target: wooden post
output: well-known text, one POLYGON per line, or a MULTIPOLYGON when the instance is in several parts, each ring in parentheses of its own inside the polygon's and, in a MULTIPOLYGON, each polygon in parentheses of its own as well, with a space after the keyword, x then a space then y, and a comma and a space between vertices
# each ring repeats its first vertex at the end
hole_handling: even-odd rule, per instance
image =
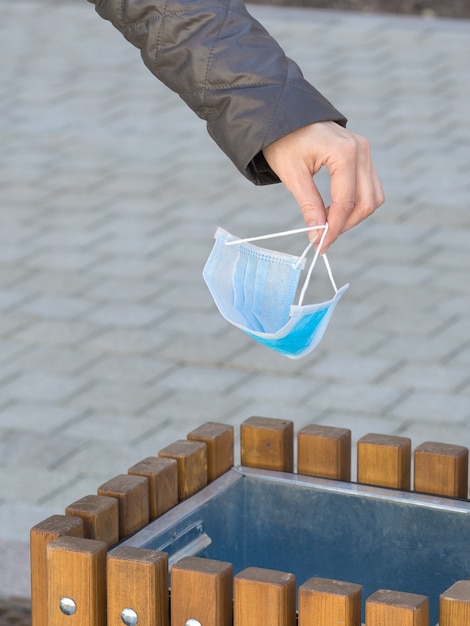
POLYGON ((385 590, 379 590, 366 600, 366 626, 429 626, 429 601, 426 596, 415 594, 385 590))
POLYGON ((168 626, 169 620, 168 581, 168 554, 159 551, 129 547, 119 547, 108 554, 107 571, 108 609, 107 607, 108 626, 123 626, 123 624, 141 624, 149 626, 168 626))
POLYGON ((84 536, 87 538, 105 542, 110 547, 116 544, 119 539, 119 513, 118 500, 107 496, 91 495, 87 495, 66 507, 65 511, 66 515, 78 517, 82 519, 84 524, 84 536))
POLYGON ((463 580, 457 582, 440 596, 440 611, 439 626, 468 626, 470 623, 470 580, 463 580))
POLYGON ((178 503, 178 489, 177 462, 173 459, 167 459, 156 457, 148 457, 130 468, 127 472, 132 475, 145 476, 149 482, 149 507, 150 521, 155 519, 174 506, 178 503))
POLYGON ((296 616, 296 580, 293 574, 273 570, 251 567, 237 574, 234 579, 234 626, 258 626, 262 625, 277 626, 295 626, 296 616))
POLYGON ((212 422, 207 422, 189 433, 187 436, 188 440, 204 442, 207 446, 208 482, 211 482, 231 468, 234 463, 234 430, 233 426, 212 422))
POLYGON ((450 497, 467 499, 468 493, 468 448, 462 446, 431 442, 425 442, 416 448, 414 454, 414 491, 450 497))
POLYGON ((411 462, 411 439, 403 437, 375 434, 368 434, 359 440, 357 446, 357 482, 361 483, 404 490, 410 490, 411 462))
POLYGON ((312 578, 300 586, 298 600, 299 605, 298 626, 342 626, 361 626, 361 586, 356 584, 320 578, 312 578))
POLYGON ((164 458, 171 458, 177 460, 178 486, 178 497, 180 501, 184 500, 193 495, 207 485, 207 447, 205 443, 195 441, 179 440, 159 451, 158 456, 164 458))
POLYGON ((64 535, 79 537, 83 537, 84 531, 83 519, 61 515, 53 515, 32 528, 30 532, 30 554, 31 576, 31 600, 32 626, 48 626, 47 585, 47 545, 52 541, 64 535))
POLYGON ((241 423, 241 464, 247 466, 287 472, 293 472, 294 468, 294 427, 292 421, 254 416, 241 423))
POLYGON ((48 594, 49 619, 48 626, 103 626, 106 622, 106 563, 107 543, 88 539, 72 537, 62 537, 49 543, 47 547, 48 594))
POLYGON ((185 557, 171 568, 171 622, 176 626, 183 626, 192 620, 204 626, 232 626, 232 605, 233 601, 232 586, 232 564, 204 558, 192 557, 185 557))
POLYGON ((119 538, 122 539, 130 535, 149 523, 149 493, 148 478, 126 474, 122 474, 115 477, 103 484, 98 489, 98 495, 106 496, 116 498, 119 504, 119 538))
POLYGON ((306 475, 328 478, 345 481, 350 481, 351 475, 351 431, 347 429, 312 424, 301 429, 298 434, 298 473, 306 475))

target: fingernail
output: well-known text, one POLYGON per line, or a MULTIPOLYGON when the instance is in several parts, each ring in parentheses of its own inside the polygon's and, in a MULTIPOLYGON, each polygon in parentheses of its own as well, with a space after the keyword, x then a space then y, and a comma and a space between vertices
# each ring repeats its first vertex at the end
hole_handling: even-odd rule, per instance
MULTIPOLYGON (((321 238, 321 231, 319 230, 312 230, 308 232, 308 235, 309 241, 315 244, 319 242, 321 238)), ((315 226, 315 224, 309 224, 309 227, 315 226)))

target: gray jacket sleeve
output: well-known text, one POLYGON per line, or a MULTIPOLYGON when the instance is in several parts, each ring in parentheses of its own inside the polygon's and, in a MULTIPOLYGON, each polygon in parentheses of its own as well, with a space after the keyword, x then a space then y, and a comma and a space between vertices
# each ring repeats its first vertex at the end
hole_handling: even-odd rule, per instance
POLYGON ((346 120, 315 88, 306 81, 297 65, 286 56, 278 44, 248 12, 242 0, 90 0, 102 17, 112 22, 125 38, 140 49, 143 61, 153 74, 181 97, 207 124, 208 132, 241 172, 256 185, 280 182, 264 159, 261 149, 290 132, 313 122, 332 120, 345 126, 346 120))

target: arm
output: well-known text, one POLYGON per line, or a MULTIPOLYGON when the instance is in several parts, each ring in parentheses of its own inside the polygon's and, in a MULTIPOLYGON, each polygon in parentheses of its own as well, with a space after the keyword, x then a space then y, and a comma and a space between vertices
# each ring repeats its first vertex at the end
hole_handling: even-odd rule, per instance
POLYGON ((279 45, 247 11, 241 0, 94 0, 97 12, 112 23, 130 42, 140 49, 143 60, 151 72, 184 100, 207 124, 208 132, 241 172, 255 184, 279 183, 279 177, 266 162, 263 149, 280 138, 299 128, 318 121, 333 120, 345 126, 346 120, 319 92, 304 79, 298 66, 286 57, 279 45))
POLYGON ((324 245, 324 252, 338 236, 370 215, 384 200, 381 184, 371 160, 368 140, 344 129, 347 121, 317 90, 304 79, 298 66, 286 56, 280 47, 261 25, 248 13, 242 0, 90 0, 102 17, 112 22, 123 35, 140 50, 144 62, 153 74, 174 91, 207 123, 208 132, 241 172, 255 184, 267 184, 282 181, 295 197, 307 225, 316 225, 328 222, 330 227, 324 245), (328 168, 331 178, 331 206, 326 208, 312 178, 324 166, 328 168))

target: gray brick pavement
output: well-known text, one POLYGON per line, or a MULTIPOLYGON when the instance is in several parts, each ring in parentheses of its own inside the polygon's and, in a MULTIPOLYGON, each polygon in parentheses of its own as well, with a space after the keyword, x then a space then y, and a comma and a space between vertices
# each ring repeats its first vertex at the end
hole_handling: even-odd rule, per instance
MULTIPOLYGON (((257 189, 241 178, 208 137, 201 122, 145 69, 137 54, 86 2, 1 1, 0 50, 3 61, 0 75, 0 450, 0 550, 9 567, 27 568, 24 558, 15 565, 12 553, 23 554, 30 527, 167 444, 209 419, 236 425, 253 414, 293 419, 297 429, 311 422, 351 428, 354 442, 369 431, 411 436, 414 446, 428 439, 470 445, 470 359, 468 270, 470 258, 469 176, 470 128, 465 122, 470 90, 467 67, 470 50, 467 22, 258 7, 251 8, 317 86, 349 116, 350 127, 370 137, 388 201, 375 216, 337 242, 329 256, 339 284, 352 283, 317 351, 302 361, 290 361, 259 346, 225 323, 216 310, 200 275, 218 224, 242 236, 300 226, 297 208, 287 192, 279 186, 257 189)), ((24 571, 13 591, 27 593, 24 571)), ((318 184, 327 197, 327 176, 319 173, 318 184)), ((300 242, 289 241, 285 248, 295 252, 300 242)))

